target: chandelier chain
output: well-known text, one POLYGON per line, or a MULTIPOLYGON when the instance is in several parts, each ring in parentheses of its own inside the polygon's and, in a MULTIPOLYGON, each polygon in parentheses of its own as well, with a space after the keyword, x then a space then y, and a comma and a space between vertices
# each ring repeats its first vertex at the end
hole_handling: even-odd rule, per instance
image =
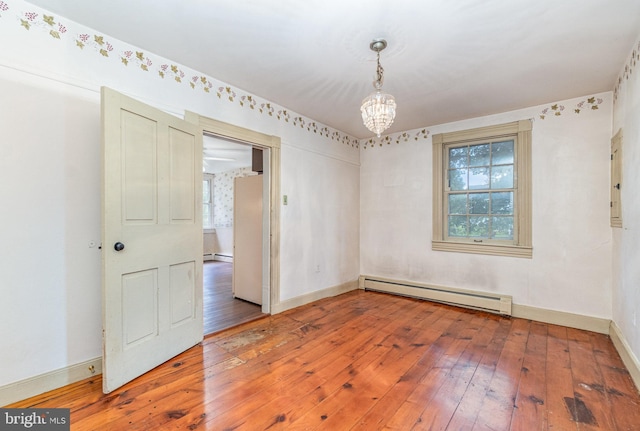
POLYGON ((374 82, 374 88, 379 89, 381 89, 383 84, 384 78, 384 70, 380 62, 380 51, 378 51, 377 54, 377 68, 376 72, 377 76, 375 81, 374 82))

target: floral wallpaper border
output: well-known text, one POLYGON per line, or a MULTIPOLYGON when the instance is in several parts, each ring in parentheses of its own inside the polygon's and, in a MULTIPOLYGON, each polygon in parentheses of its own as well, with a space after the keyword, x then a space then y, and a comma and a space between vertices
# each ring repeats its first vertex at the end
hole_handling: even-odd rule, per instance
MULTIPOLYGON (((531 120, 535 121, 536 119, 543 120, 561 116, 569 113, 578 114, 585 112, 597 110, 603 104, 604 100, 595 96, 591 96, 577 103, 569 110, 563 105, 559 103, 554 103, 543 109, 531 120)), ((380 138, 371 138, 359 141, 362 149, 381 147, 385 144, 389 145, 393 143, 398 144, 402 142, 426 140, 431 134, 429 130, 425 128, 413 133, 409 132, 403 132, 396 134, 387 135, 380 138)))
MULTIPOLYGON (((156 60, 154 56, 141 51, 133 50, 129 46, 119 49, 119 45, 125 43, 118 41, 113 41, 100 34, 79 33, 74 35, 68 30, 73 27, 74 23, 64 23, 54 16, 33 10, 15 12, 15 21, 27 31, 37 31, 48 34, 51 38, 60 41, 71 41, 78 49, 88 52, 93 52, 106 59, 118 59, 122 66, 137 69, 155 76, 161 79, 173 82, 180 85, 187 85, 192 89, 215 95, 219 99, 231 103, 240 108, 254 110, 260 114, 270 116, 276 121, 280 121, 354 148, 359 148, 359 140, 344 133, 307 118, 295 114, 275 104, 225 85, 216 88, 211 78, 204 75, 188 71, 175 64, 168 63, 164 60, 156 60)), ((0 0, 0 18, 6 18, 7 12, 14 12, 10 2, 0 0)))
MULTIPOLYGON (((73 38, 75 46, 81 50, 94 52, 105 58, 118 58, 124 67, 131 67, 181 85, 187 85, 192 89, 215 95, 218 99, 223 100, 243 109, 249 109, 307 131, 355 148, 366 149, 404 142, 427 140, 431 133, 428 129, 387 135, 380 138, 357 139, 329 127, 293 113, 277 105, 249 94, 242 93, 230 86, 223 85, 216 88, 211 79, 203 75, 190 73, 177 65, 155 60, 142 51, 135 51, 128 48, 118 50, 115 42, 108 41, 103 35, 80 33, 74 36, 69 36, 68 26, 56 20, 55 16, 31 10, 15 14, 18 24, 29 31, 33 29, 47 33, 52 39, 61 40, 73 38)), ((579 102, 569 110, 563 105, 556 102, 541 110, 536 117, 541 120, 561 116, 570 112, 577 114, 591 110, 597 110, 604 100, 593 96, 579 102)), ((640 42, 633 52, 614 90, 614 104, 623 80, 628 80, 640 56, 640 42)), ((11 10, 11 6, 5 0, 0 0, 0 19, 11 10)))
POLYGON ((617 101, 621 86, 624 82, 629 80, 638 61, 640 61, 640 40, 636 46, 633 50, 625 65, 624 69, 618 77, 616 85, 614 89, 614 105, 617 101))

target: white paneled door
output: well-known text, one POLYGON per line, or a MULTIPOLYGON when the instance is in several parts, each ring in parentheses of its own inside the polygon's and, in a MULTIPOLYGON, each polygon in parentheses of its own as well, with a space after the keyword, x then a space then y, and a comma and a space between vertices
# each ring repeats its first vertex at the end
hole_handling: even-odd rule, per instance
POLYGON ((102 145, 103 149, 102 224, 103 392, 108 393, 200 342, 203 336, 202 295, 202 131, 199 127, 106 88, 102 88, 102 145))

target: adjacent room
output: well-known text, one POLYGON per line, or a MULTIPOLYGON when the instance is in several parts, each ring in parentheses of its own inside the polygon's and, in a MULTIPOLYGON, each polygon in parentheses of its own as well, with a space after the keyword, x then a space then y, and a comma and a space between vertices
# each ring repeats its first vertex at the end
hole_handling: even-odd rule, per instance
POLYGON ((2 253, 0 260, 0 407, 69 409, 71 429, 265 429, 640 430, 640 233, 640 175, 640 2, 634 0, 374 1, 149 1, 0 0, 0 121, 4 139, 0 145, 2 253))

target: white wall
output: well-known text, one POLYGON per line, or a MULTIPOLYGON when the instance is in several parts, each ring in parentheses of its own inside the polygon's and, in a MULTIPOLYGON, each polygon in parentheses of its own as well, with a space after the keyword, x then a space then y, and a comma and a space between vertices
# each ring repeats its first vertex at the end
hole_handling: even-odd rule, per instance
POLYGON ((0 40, 4 41, 0 54, 0 129, 3 135, 0 150, 0 234, 3 246, 0 252, 0 341, 0 387, 101 356, 100 251, 88 243, 100 240, 100 122, 99 87, 105 85, 181 117, 186 110, 282 138, 282 189, 290 193, 296 208, 308 218, 303 219, 282 214, 281 263, 287 274, 281 278, 281 299, 356 281, 359 273, 358 250, 358 147, 355 139, 291 112, 282 113, 283 108, 253 95, 253 110, 245 97, 249 94, 150 53, 142 53, 143 63, 136 60, 135 55, 125 64, 126 52, 140 50, 55 15, 55 29, 62 23, 65 30, 53 38, 50 26, 42 21, 42 10, 20 0, 10 0, 8 10, 0 12, 0 40), (308 262, 300 262, 300 250, 313 250, 314 258, 308 262), (27 28, 21 24, 28 11, 39 15, 27 28), (308 273, 319 264, 321 269, 313 283, 307 283, 308 273), (328 193, 315 193, 314 183, 332 187, 328 193), (319 244, 316 238, 320 233, 327 239, 319 244), (332 215, 346 215, 336 222, 332 215), (176 66, 178 73, 163 65, 176 66))
POLYGON ((97 94, 27 75, 0 67, 0 93, 4 103, 0 103, 0 120, 2 135, 0 150, 0 203, 0 227, 3 247, 0 251, 0 338, 3 344, 0 354, 0 385, 80 362, 98 356, 101 348, 100 269, 100 250, 96 247, 89 248, 90 241, 100 244, 99 131, 99 107, 97 94))
POLYGON ((597 94, 590 104, 589 96, 507 113, 430 127, 426 129, 407 132, 408 141, 401 135, 395 135, 381 146, 376 142, 363 143, 361 151, 361 270, 362 274, 513 295, 513 303, 603 318, 611 318, 611 231, 609 225, 608 161, 611 124, 612 93, 597 94), (431 251, 432 215, 432 134, 461 130, 533 118, 532 166, 533 172, 533 258, 529 259, 431 251))
POLYGON ((638 73, 638 63, 640 63, 640 41, 632 49, 627 62, 622 68, 619 81, 616 87, 613 114, 613 134, 622 128, 623 136, 622 150, 623 154, 622 207, 623 228, 613 230, 613 264, 614 272, 613 295, 613 320, 620 329, 631 349, 637 364, 640 357, 640 201, 638 193, 640 189, 640 77, 638 73))

